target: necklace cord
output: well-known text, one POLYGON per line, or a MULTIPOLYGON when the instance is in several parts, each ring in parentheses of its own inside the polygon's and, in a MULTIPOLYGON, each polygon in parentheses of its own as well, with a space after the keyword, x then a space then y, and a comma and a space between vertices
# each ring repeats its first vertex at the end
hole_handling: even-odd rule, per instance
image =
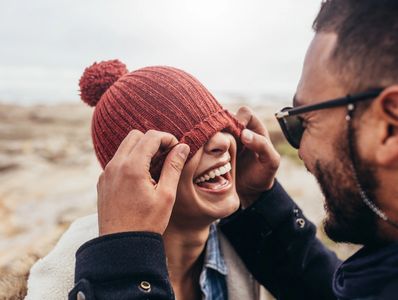
POLYGON ((351 103, 347 107, 347 112, 346 119, 348 123, 348 129, 347 131, 349 147, 349 152, 351 163, 353 173, 353 177, 361 198, 368 208, 376 214, 381 219, 397 229, 398 229, 398 223, 390 219, 368 196, 362 186, 358 175, 356 165, 357 167, 357 162, 355 158, 354 151, 353 138, 353 128, 352 121, 354 114, 355 109, 355 105, 351 103))

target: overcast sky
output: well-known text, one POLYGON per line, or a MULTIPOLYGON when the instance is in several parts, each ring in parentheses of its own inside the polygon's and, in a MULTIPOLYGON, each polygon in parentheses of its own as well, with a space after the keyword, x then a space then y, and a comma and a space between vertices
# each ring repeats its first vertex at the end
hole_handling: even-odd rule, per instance
POLYGON ((320 5, 320 0, 202 0, 198 1, 186 0, 58 0, 10 1, 0 0, 0 101, 19 103, 78 101, 78 81, 84 69, 95 61, 118 58, 128 65, 129 70, 151 65, 169 65, 181 68, 191 73, 205 84, 214 93, 231 93, 244 94, 250 97, 264 94, 290 98, 296 88, 306 48, 313 35, 311 25, 320 5))

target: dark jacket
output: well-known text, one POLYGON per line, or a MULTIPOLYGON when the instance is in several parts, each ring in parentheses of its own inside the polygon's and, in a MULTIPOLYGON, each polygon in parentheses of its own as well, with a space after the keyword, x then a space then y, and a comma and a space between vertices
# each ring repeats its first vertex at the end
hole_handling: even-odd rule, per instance
MULTIPOLYGON (((334 253, 324 247, 315 236, 316 227, 304 217, 301 211, 277 182, 270 191, 264 193, 254 205, 233 215, 222 221, 221 228, 256 279, 261 283, 278 299, 296 299, 319 300, 336 299, 332 290, 333 275, 340 262, 334 253)), ((99 237, 84 244, 76 253, 75 286, 69 295, 69 300, 76 299, 79 292, 87 299, 150 299, 169 300, 174 299, 172 288, 169 282, 163 243, 160 235, 142 232, 128 232, 99 237)))

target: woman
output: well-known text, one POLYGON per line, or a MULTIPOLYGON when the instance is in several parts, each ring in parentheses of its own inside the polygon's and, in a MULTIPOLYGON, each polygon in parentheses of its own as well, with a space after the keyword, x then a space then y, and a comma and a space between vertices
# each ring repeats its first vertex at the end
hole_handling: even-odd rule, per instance
MULTIPOLYGON (((217 229, 217 220, 229 216, 239 208, 240 203, 235 186, 235 169, 237 157, 241 146, 238 141, 243 126, 219 104, 200 82, 186 72, 170 67, 148 67, 128 73, 125 65, 116 60, 93 64, 86 69, 80 81, 81 96, 84 101, 95 108, 92 121, 92 136, 96 155, 103 169, 112 158, 121 142, 132 129, 143 131, 158 130, 172 133, 179 141, 190 145, 190 152, 179 182, 175 205, 167 228, 163 236, 171 282, 177 299, 266 299, 270 297, 250 275, 228 242, 217 229)), ((97 216, 90 216, 76 221, 64 235, 51 253, 32 268, 27 299, 36 299, 47 296, 56 299, 55 292, 63 300, 73 285, 74 254, 79 246, 98 235, 97 216), (57 287, 56 291, 49 295, 44 286, 57 287), (48 269, 53 269, 52 275, 48 274, 48 269)), ((159 179, 161 167, 167 151, 157 153, 151 164, 151 176, 155 182, 159 179)))

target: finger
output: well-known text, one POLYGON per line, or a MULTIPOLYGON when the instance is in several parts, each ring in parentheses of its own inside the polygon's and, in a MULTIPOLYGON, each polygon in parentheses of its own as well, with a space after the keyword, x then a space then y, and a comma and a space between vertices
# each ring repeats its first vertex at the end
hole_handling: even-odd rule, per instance
POLYGON ((123 140, 116 151, 112 159, 116 160, 123 157, 127 157, 131 151, 138 142, 144 135, 145 134, 138 130, 131 130, 128 134, 123 140))
POLYGON ((144 135, 145 134, 138 130, 131 130, 128 134, 123 140, 119 146, 115 154, 122 155, 128 155, 130 152, 132 150, 139 140, 141 138, 144 136, 144 135))
POLYGON ((176 145, 178 141, 175 136, 169 133, 158 131, 152 130, 148 130, 145 134, 139 141, 131 152, 129 156, 132 158, 136 159, 136 163, 149 170, 150 163, 155 154, 160 150, 170 148, 176 145))
POLYGON ((254 113, 249 107, 244 106, 239 108, 238 112, 236 114, 236 118, 247 128, 259 134, 264 135, 268 137, 269 135, 263 123, 257 117, 254 113))
POLYGON ((189 146, 185 144, 179 144, 170 151, 163 165, 158 185, 158 189, 162 190, 166 189, 175 195, 182 170, 184 166, 190 150, 189 146))
POLYGON ((257 154, 260 162, 265 163, 269 163, 275 161, 279 161, 280 156, 269 139, 262 135, 256 133, 248 129, 244 129, 242 133, 242 143, 249 149, 257 154))

